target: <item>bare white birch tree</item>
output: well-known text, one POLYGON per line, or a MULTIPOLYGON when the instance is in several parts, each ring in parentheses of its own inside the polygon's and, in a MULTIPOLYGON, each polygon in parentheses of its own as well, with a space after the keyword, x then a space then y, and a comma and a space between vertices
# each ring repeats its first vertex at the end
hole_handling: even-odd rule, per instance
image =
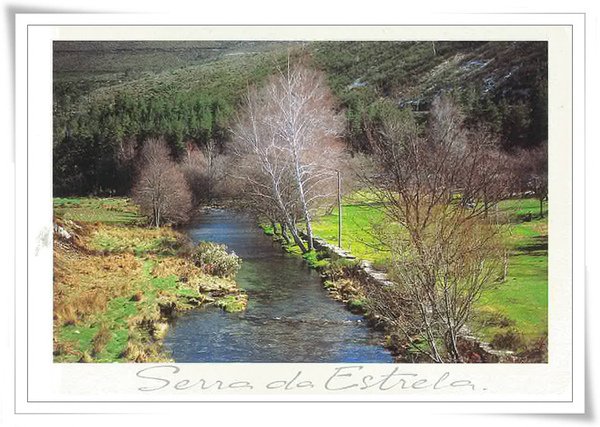
POLYGON ((330 187, 326 183, 331 181, 331 170, 339 161, 343 148, 337 137, 341 130, 341 121, 334 109, 333 100, 322 73, 301 65, 291 65, 288 58, 286 70, 280 70, 279 75, 270 81, 267 87, 269 99, 275 107, 271 125, 275 126, 276 134, 282 147, 287 151, 293 174, 299 202, 306 228, 308 250, 313 250, 312 208, 320 200, 332 195, 323 189, 330 187))
POLYGON ((263 92, 251 87, 248 91, 233 131, 234 139, 232 147, 235 163, 232 167, 240 183, 240 194, 255 212, 268 216, 270 220, 279 222, 287 226, 296 244, 305 252, 306 248, 297 229, 296 202, 294 195, 290 191, 290 162, 286 159, 287 153, 277 137, 276 129, 272 124, 273 106, 263 92))
POLYGON ((335 112, 332 97, 326 85, 322 74, 301 65, 293 66, 288 63, 286 70, 281 70, 278 75, 272 76, 263 88, 249 90, 241 115, 233 132, 236 140, 235 151, 237 157, 246 159, 244 178, 251 188, 248 194, 276 207, 280 221, 290 232, 297 245, 305 252, 313 249, 312 214, 319 202, 331 196, 334 182, 332 172, 343 152, 343 145, 337 137, 341 127, 339 117, 335 112), (306 226, 307 243, 302 242, 298 229, 299 215, 306 226), (258 169, 252 167, 259 164, 258 169))

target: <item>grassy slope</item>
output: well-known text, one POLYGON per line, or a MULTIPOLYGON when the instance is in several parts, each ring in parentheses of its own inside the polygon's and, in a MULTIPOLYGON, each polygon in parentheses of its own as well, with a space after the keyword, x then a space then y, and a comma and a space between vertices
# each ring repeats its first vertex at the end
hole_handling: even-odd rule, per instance
POLYGON ((54 291, 54 360, 58 362, 89 361, 100 362, 123 361, 158 361, 166 359, 160 348, 159 335, 166 319, 160 309, 166 307, 184 310, 209 301, 227 310, 242 309, 245 304, 245 295, 241 294, 232 280, 207 275, 182 254, 186 243, 183 236, 169 228, 151 229, 136 226, 144 220, 137 212, 137 208, 125 199, 59 198, 54 200, 56 222, 78 236, 75 245, 55 238, 54 291), (211 291, 220 291, 224 297, 214 299, 210 297, 211 291))
POLYGON ((121 86, 144 84, 149 84, 155 89, 159 87, 162 78, 175 71, 188 67, 193 73, 206 68, 211 69, 215 63, 221 60, 238 59, 234 62, 243 63, 247 58, 268 52, 283 46, 289 46, 288 42, 218 41, 128 41, 80 42, 67 41, 55 43, 53 57, 55 93, 58 97, 68 96, 71 101, 82 95, 88 95, 99 89, 104 90, 121 86))
MULTIPOLYGON (((510 214, 512 225, 506 239, 511 251, 508 274, 506 281, 486 291, 477 304, 478 315, 471 326, 477 334, 486 340, 493 340, 496 335, 512 331, 518 334, 516 349, 547 335, 547 309, 548 301, 547 278, 547 219, 538 218, 539 206, 537 200, 525 199, 504 201, 499 206, 500 214, 510 214), (533 220, 529 222, 522 222, 527 213, 532 213, 533 220)), ((364 194, 345 199, 343 206, 343 246, 359 258, 385 265, 385 260, 390 256, 381 250, 374 235, 374 228, 384 220, 384 215, 380 207, 375 204, 364 194)), ((325 239, 331 243, 337 244, 338 213, 336 208, 330 215, 322 216, 312 225, 316 235, 325 239)))
POLYGON ((143 217, 139 215, 137 207, 124 198, 88 198, 70 197, 68 198, 54 198, 54 214, 66 220, 86 222, 88 223, 99 222, 110 224, 134 225, 144 221, 143 217))

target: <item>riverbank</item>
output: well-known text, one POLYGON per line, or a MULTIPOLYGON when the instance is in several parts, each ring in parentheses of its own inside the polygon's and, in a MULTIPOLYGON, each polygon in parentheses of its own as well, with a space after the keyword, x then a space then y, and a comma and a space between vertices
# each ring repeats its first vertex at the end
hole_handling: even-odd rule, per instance
MULTIPOLYGON (((373 269, 370 262, 361 260, 318 237, 312 239, 315 249, 303 254, 299 248, 292 242, 287 242, 273 230, 272 226, 265 224, 260 224, 260 228, 277 243, 281 245, 283 251, 303 259, 309 268, 319 272, 322 285, 327 291, 329 297, 344 304, 347 310, 354 314, 362 316, 371 329, 386 332, 379 344, 391 353, 396 362, 407 362, 402 348, 392 338, 390 332, 392 328, 387 320, 370 309, 370 302, 365 293, 364 289, 367 282, 372 282, 376 286, 384 285, 385 279, 378 278, 381 273, 373 269)), ((306 238, 303 232, 301 238, 306 238)))
MULTIPOLYGON (((509 256, 505 280, 485 290, 475 305, 475 313, 469 325, 470 332, 482 341, 489 342, 494 349, 520 354, 527 360, 530 354, 534 361, 545 361, 547 356, 548 313, 548 205, 544 202, 544 217, 539 217, 539 201, 525 198, 502 200, 490 215, 496 215, 505 225, 505 243, 509 256)), ((358 258, 372 263, 375 267, 384 271, 390 255, 376 238, 378 228, 385 224, 382 206, 368 193, 354 193, 344 199, 343 210, 343 247, 358 258)), ((337 244, 338 208, 320 216, 313 224, 313 233, 332 244, 337 244)))
POLYGON ((227 272, 215 270, 214 265, 198 261, 199 250, 226 257, 221 248, 214 245, 203 247, 193 245, 187 236, 169 227, 149 228, 142 226, 145 220, 138 212, 137 207, 124 198, 56 198, 54 202, 54 321, 53 345, 54 361, 59 362, 158 362, 171 360, 161 344, 172 320, 179 312, 204 305, 214 305, 230 312, 245 310, 247 297, 227 272))
MULTIPOLYGON (((547 314, 548 296, 547 269, 548 254, 547 243, 547 207, 543 218, 539 218, 539 202, 533 199, 514 199, 500 202, 497 213, 508 225, 505 239, 509 257, 506 279, 485 291, 475 306, 475 313, 469 325, 469 337, 465 337, 463 346, 468 354, 477 353, 473 360, 520 362, 544 362, 547 358, 547 314)), ((381 204, 366 194, 356 193, 344 199, 343 210, 343 247, 359 260, 365 260, 384 274, 389 255, 375 237, 377 228, 383 224, 384 214, 381 204)), ((331 256, 318 250, 304 255, 310 266, 319 268, 324 277, 324 284, 335 299, 341 300, 352 310, 363 310, 365 316, 381 327, 383 321, 381 316, 374 314, 368 308, 369 302, 365 296, 365 277, 358 265, 358 261, 346 260, 344 265, 339 261, 332 261, 331 256)), ((335 208, 329 213, 321 215, 313 222, 313 232, 331 246, 337 244, 338 212, 335 208)), ((390 332, 392 328, 388 332, 388 347, 403 361, 407 360, 401 355, 407 352, 401 338, 390 332)), ((299 248, 282 243, 286 251, 300 254, 299 248)), ((271 227, 263 226, 265 233, 273 235, 271 227)))
POLYGON ((177 318, 164 340, 165 347, 169 349, 175 361, 183 363, 226 363, 230 362, 259 363, 392 363, 394 358, 380 343, 384 340, 383 334, 368 327, 363 317, 347 310, 343 305, 329 297, 318 272, 308 268, 302 257, 286 253, 257 227, 255 217, 229 208, 212 208, 204 210, 193 223, 186 227, 186 234, 194 241, 211 241, 224 244, 244 260, 235 281, 248 294, 248 308, 242 313, 228 313, 210 307, 187 311, 177 318))

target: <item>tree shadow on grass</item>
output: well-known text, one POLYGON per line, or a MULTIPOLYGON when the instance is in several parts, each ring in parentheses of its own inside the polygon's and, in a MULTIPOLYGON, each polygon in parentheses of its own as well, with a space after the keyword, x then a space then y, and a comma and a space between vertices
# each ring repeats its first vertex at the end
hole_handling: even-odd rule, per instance
POLYGON ((533 238, 526 244, 517 246, 515 249, 522 255, 537 256, 547 256, 548 248, 548 236, 539 236, 533 238))

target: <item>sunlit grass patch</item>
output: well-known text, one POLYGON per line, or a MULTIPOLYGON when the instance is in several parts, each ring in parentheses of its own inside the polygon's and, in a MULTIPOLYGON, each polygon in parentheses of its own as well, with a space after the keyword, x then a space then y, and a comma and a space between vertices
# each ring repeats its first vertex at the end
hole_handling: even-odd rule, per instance
MULTIPOLYGON (((530 198, 517 198, 513 199, 509 199, 498 202, 498 208, 499 212, 507 215, 514 220, 520 220, 531 215, 532 219, 539 218, 540 201, 536 199, 530 198)), ((544 218, 548 213, 548 201, 543 201, 543 208, 544 218)))
POLYGON ((327 267, 330 263, 330 262, 326 253, 320 252, 313 250, 303 254, 303 257, 307 262, 311 268, 317 269, 327 267))
POLYGON ((221 308, 225 311, 229 313, 237 312, 245 310, 247 303, 247 298, 245 294, 238 295, 228 295, 224 297, 220 298, 215 301, 215 305, 221 308))
MULTIPOLYGON (((376 228, 385 222, 385 214, 376 197, 369 193, 362 193, 355 193, 345 198, 342 207, 342 248, 348 251, 358 258, 371 261, 380 266, 384 266, 391 256, 385 249, 377 236, 376 228)), ((314 234, 334 245, 338 245, 338 226, 339 216, 338 209, 334 208, 331 213, 319 216, 313 223, 314 234)))
POLYGON ((96 222, 115 224, 138 224, 145 223, 146 219, 139 212, 139 208, 128 199, 119 197, 109 198, 73 197, 75 198, 54 198, 54 214, 66 220, 95 223, 96 222))
POLYGON ((472 326, 481 337, 499 347, 509 345, 511 350, 520 351, 547 337, 548 327, 548 226, 547 218, 539 218, 539 202, 533 199, 520 199, 500 202, 500 207, 505 210, 513 209, 517 213, 505 239, 510 251, 508 273, 504 282, 495 285, 484 292, 476 305, 477 312, 472 326), (508 322, 486 322, 481 320, 482 314, 487 312, 499 319, 505 318, 508 322), (521 220, 530 214, 532 219, 528 221, 521 220))
POLYGON ((186 243, 179 234, 168 228, 152 228, 100 225, 93 233, 90 242, 90 249, 110 253, 130 252, 139 255, 148 253, 159 254, 173 254, 186 243))

